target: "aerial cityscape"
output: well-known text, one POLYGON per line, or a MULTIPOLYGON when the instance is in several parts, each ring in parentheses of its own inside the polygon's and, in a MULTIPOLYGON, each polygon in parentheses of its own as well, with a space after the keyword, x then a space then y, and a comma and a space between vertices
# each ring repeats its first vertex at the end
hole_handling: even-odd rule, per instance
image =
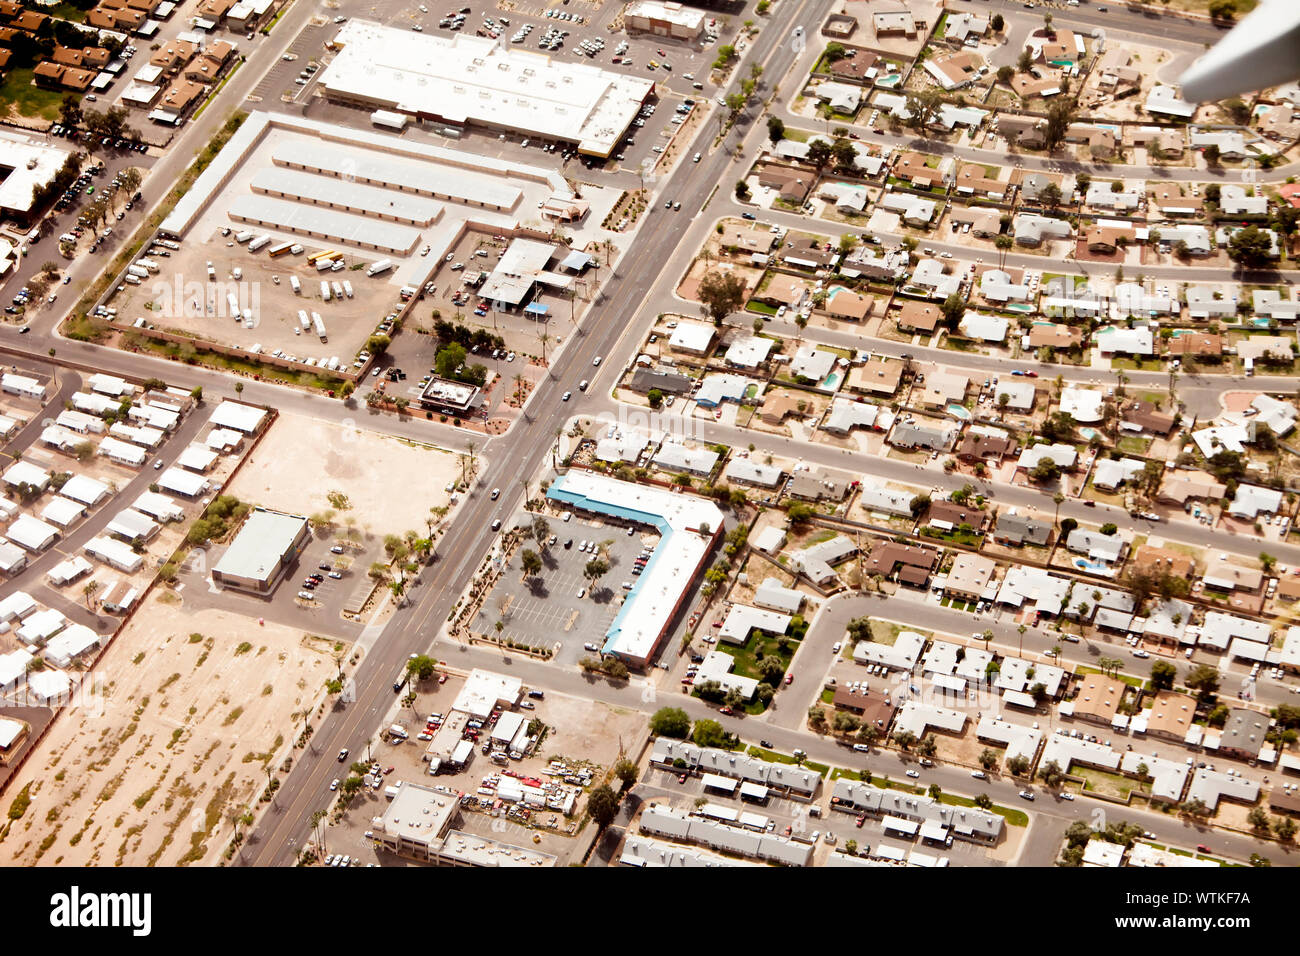
POLYGON ((0 0, 0 865, 28 867, 1286 867, 1300 831, 1300 270, 1300 56, 1270 48, 1256 0, 492 0, 0 0))

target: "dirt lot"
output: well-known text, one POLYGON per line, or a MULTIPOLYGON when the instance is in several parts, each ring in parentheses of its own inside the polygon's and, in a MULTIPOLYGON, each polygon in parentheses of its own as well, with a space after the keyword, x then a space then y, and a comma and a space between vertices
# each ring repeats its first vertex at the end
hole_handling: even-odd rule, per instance
POLYGON ((293 731, 294 715, 312 702, 334 669, 333 641, 272 624, 258 628, 251 619, 217 610, 195 612, 152 598, 99 663, 105 685, 102 714, 75 711, 64 715, 9 789, 15 795, 30 783, 31 806, 0 840, 0 865, 32 865, 38 861, 67 865, 166 866, 215 863, 232 831, 231 814, 246 806, 266 780, 263 768, 293 731))
MULTIPOLYGON (((207 242, 189 240, 168 259, 155 259, 162 272, 138 286, 126 285, 109 303, 118 309, 119 318, 129 323, 142 316, 152 326, 205 340, 246 348, 258 343, 267 354, 277 349, 302 358, 346 358, 349 362, 384 316, 400 306, 397 288, 390 275, 367 278, 364 268, 352 268, 381 257, 346 255, 348 267, 338 272, 318 272, 301 254, 270 259, 265 249, 250 254, 246 245, 233 244, 233 231, 230 237, 212 236, 207 242), (319 311, 327 328, 329 341, 323 344, 314 332, 300 332, 297 310, 319 311), (354 299, 323 301, 319 283, 324 280, 342 283, 346 278, 354 288, 354 299), (252 309, 254 325, 251 329, 231 316, 225 293, 234 292, 242 308, 252 309), (301 284, 301 295, 294 294, 289 278, 296 275, 301 284), (216 282, 208 282, 206 264, 211 261, 215 270, 216 282), (239 280, 232 278, 235 267, 243 273, 239 280)), ((303 242, 307 253, 321 248, 320 243, 303 242)))
POLYGON ((429 446, 416 445, 368 431, 288 414, 281 416, 237 477, 229 493, 267 507, 306 515, 333 510, 338 521, 380 534, 426 531, 428 521, 435 518, 430 509, 448 504, 447 482, 460 479, 461 467, 455 455, 429 446), (346 497, 348 508, 339 508, 329 498, 336 491, 346 497), (394 488, 423 488, 423 494, 392 494, 394 488))

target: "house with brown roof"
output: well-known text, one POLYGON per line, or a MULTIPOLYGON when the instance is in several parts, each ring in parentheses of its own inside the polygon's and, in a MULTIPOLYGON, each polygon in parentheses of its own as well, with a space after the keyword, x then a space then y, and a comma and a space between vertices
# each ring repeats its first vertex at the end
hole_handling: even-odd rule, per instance
POLYGON ((961 226, 969 225, 971 233, 978 237, 984 238, 995 237, 1001 232, 1001 220, 1002 210, 983 206, 951 206, 949 213, 949 221, 961 226))
POLYGON ((781 199, 800 205, 805 201, 812 187, 815 177, 812 173, 768 164, 760 168, 758 175, 759 185, 777 191, 781 199))
POLYGON ((126 0, 126 5, 128 8, 141 11, 148 15, 152 16, 160 4, 162 0, 126 0))
POLYGON ((927 188, 943 185, 944 175, 939 169, 926 166, 926 157, 921 154, 911 151, 900 153, 892 171, 894 176, 921 188, 927 188))
POLYGON ((1009 184, 991 176, 983 165, 970 163, 960 167, 957 174, 955 188, 958 192, 981 197, 1000 199, 1005 196, 1009 184))
POLYGON ((33 10, 24 10, 11 21, 11 26, 19 30, 35 34, 51 18, 47 15, 33 10))
POLYGON ((942 317, 941 309, 935 304, 918 300, 907 299, 902 301, 897 320, 899 329, 906 332, 933 333, 942 317))
POLYGON ((86 91, 94 80, 96 75, 95 71, 82 69, 74 67, 63 67, 61 82, 64 89, 80 92, 86 91))
POLYGON ((756 297, 764 301, 778 305, 795 306, 802 300, 807 290, 807 284, 803 279, 782 273, 772 273, 765 288, 756 297))
POLYGON ((55 63, 61 64, 66 66, 81 67, 84 61, 84 57, 81 50, 56 45, 53 52, 52 58, 55 63))
POLYGON ((1265 108, 1255 119, 1261 133, 1266 137, 1279 142, 1290 142, 1300 137, 1300 113, 1290 103, 1283 103, 1265 108))
POLYGON ((62 84, 62 79, 65 67, 52 61, 47 60, 37 64, 33 70, 35 85, 50 88, 59 88, 62 84))
POLYGON ((1164 127, 1129 127, 1129 134, 1133 145, 1159 150, 1162 156, 1169 158, 1176 158, 1182 155, 1186 147, 1184 130, 1164 127))
POLYGON ((1119 410, 1122 427, 1165 437, 1173 429, 1176 416, 1161 411, 1151 402, 1141 399, 1126 399, 1121 404, 1119 410))
POLYGON ((1196 702, 1195 698, 1168 690, 1163 690, 1156 694, 1151 708, 1146 710, 1148 735, 1182 743, 1195 721, 1196 711, 1196 702))
POLYGON ((1063 62, 1075 63, 1081 58, 1074 33, 1066 28, 1050 32, 1038 31, 1029 37, 1027 44, 1035 55, 1036 60, 1043 63, 1056 64, 1063 62))
POLYGON ((1195 569, 1195 562, 1189 557, 1181 553, 1166 548, 1144 545, 1135 552, 1130 559, 1132 566, 1144 571, 1166 574, 1179 578, 1190 578, 1195 569))
POLYGON ((852 367, 845 383, 849 390, 860 393, 892 396, 897 391, 903 370, 903 363, 886 359, 872 359, 861 365, 852 367))
POLYGON ((163 94, 156 104, 156 108, 182 117, 187 111, 196 106, 207 88, 202 84, 182 78, 175 81, 163 94))
POLYGON ((1123 681, 1103 675, 1090 673, 1082 675, 1078 692, 1071 703, 1072 715, 1076 719, 1103 725, 1109 727, 1123 698, 1127 686, 1123 681))
POLYGON ((160 68, 168 73, 175 73, 188 63, 194 56, 197 50, 197 44, 191 41, 178 39, 173 39, 154 52, 150 59, 150 64, 160 68))
POLYGON ((878 54, 860 47, 845 47, 850 55, 828 64, 827 69, 834 77, 862 80, 880 59, 878 54))
POLYGON ((1014 453, 1018 446, 1017 441, 1008 435, 1001 435, 981 432, 967 431, 958 445, 956 451, 957 457, 966 462, 986 461, 999 461, 1006 456, 1014 453))
POLYGON ((0 0, 0 20, 7 21, 21 14, 22 8, 20 5, 12 0, 0 0))
POLYGON ((1082 344, 1083 336, 1080 329, 1057 323, 1042 323, 1036 322, 1031 327, 1028 334, 1030 347, 1034 349, 1045 347, 1057 349, 1068 349, 1082 344))
POLYGON ((103 69, 109 62, 111 58, 110 52, 106 48, 100 47, 87 47, 81 51, 86 68, 103 69))
POLYGON ((202 0, 198 8, 198 14, 202 17, 213 20, 219 24, 223 21, 231 8, 235 5, 235 0, 202 0))
POLYGON ((949 525, 953 527, 970 526, 972 530, 982 533, 989 521, 989 514, 971 505, 959 504, 956 501, 932 501, 926 514, 926 523, 932 525, 949 525))
MULTIPOLYGON (((1041 78, 1025 73, 1015 73, 1010 82, 1013 90, 1024 100, 1029 100, 1035 97, 1044 97, 1059 93, 1062 80, 1058 71, 1039 68, 1044 74, 1041 78)), ((1021 145, 1028 146, 1030 145, 1022 138, 1021 145)))
POLYGON ((1118 248, 1132 244, 1136 239, 1136 229, 1131 226, 1092 225, 1085 233, 1085 240, 1088 250, 1095 253, 1104 254, 1114 253, 1118 248))
POLYGON ((880 574, 889 580, 893 580, 916 587, 926 587, 937 560, 937 554, 931 549, 889 541, 882 541, 875 544, 863 565, 866 575, 880 574))
POLYGON ((1039 149, 1045 146, 1045 130, 1046 122, 1043 118, 1009 115, 999 115, 996 120, 998 132, 1007 141, 1029 149, 1039 149))
POLYGON ((1065 138, 1066 142, 1087 145, 1092 156, 1107 156, 1114 153, 1117 143, 1115 130, 1107 126, 1100 126, 1089 124, 1078 123, 1068 126, 1065 138))
POLYGON ((824 308, 829 315, 842 319, 856 321, 864 321, 871 314, 874 304, 874 300, 872 296, 849 291, 839 291, 827 299, 824 308))
POLYGON ((1193 470, 1178 469, 1166 472, 1159 491, 1159 500, 1181 505, 1190 499, 1215 500, 1220 499, 1225 495, 1226 486, 1205 472, 1193 470))
POLYGON ((0 71, 5 70, 8 66, 12 54, 10 50, 2 48, 0 48, 0 71))
POLYGON ((759 414, 764 423, 771 425, 780 425, 788 415, 804 414, 800 409, 801 404, 807 408, 807 400, 786 390, 776 390, 766 395, 760 408, 759 414))
POLYGON ((927 57, 922 64, 923 68, 942 89, 950 91, 966 86, 978 77, 980 68, 984 66, 984 59, 977 54, 969 51, 961 51, 956 53, 927 57))
POLYGON ((868 690, 866 693, 851 691, 847 684, 840 684, 835 689, 832 701, 834 707, 861 716, 864 722, 879 727, 887 727, 891 724, 896 707, 895 703, 886 700, 885 694, 878 691, 873 693, 868 690))
POLYGON ((1182 330, 1177 330, 1166 342, 1167 354, 1181 356, 1221 356, 1223 352, 1223 340, 1219 333, 1205 333, 1182 330))

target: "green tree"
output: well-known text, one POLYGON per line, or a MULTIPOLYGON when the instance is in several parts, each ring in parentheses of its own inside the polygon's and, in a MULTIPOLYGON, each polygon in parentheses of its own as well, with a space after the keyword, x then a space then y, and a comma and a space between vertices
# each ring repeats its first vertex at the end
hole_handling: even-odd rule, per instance
POLYGON ((1009 65, 1004 65, 999 67, 996 73, 997 81, 1005 86, 1009 86, 1015 74, 1015 69, 1009 65))
POLYGON ((729 735, 718 721, 706 718, 696 721, 693 726, 691 738, 694 743, 701 747, 720 748, 725 747, 730 739, 729 735))
POLYGON ((589 797, 587 807, 588 813, 592 819, 602 830, 610 824, 617 816, 619 803, 619 798, 612 788, 603 783, 593 791, 589 797))
POLYGON ((672 707, 665 707, 657 711, 652 717, 650 723, 650 731, 653 735, 678 739, 685 739, 690 731, 690 719, 683 709, 672 707))
POLYGON ((525 549, 521 555, 521 564, 525 577, 534 577, 542 570, 543 562, 540 556, 535 550, 529 549, 525 549))
POLYGON ((1053 100, 1049 105, 1047 112, 1047 120, 1044 130, 1044 137, 1046 149, 1049 153, 1054 152, 1064 141, 1067 131, 1076 118, 1078 104, 1075 98, 1061 98, 1053 100))
POLYGON ((1219 673, 1217 669, 1209 665, 1201 664, 1192 669, 1184 681, 1189 689, 1197 691, 1200 700, 1207 700, 1213 696, 1219 688, 1219 673))
POLYGON ((1157 660, 1152 663, 1151 670, 1151 677, 1152 685, 1158 690, 1172 689, 1176 675, 1176 669, 1172 663, 1161 660, 1157 660))
POLYGON ((952 293, 946 297, 941 306, 941 313, 951 329, 955 328, 968 306, 967 300, 957 293, 952 293))
POLYGON ((406 671, 408 677, 420 681, 427 681, 433 676, 436 670, 436 660, 426 655, 420 654, 407 660, 406 671))
POLYGON ((824 57, 826 61, 832 63, 845 58, 849 55, 845 46, 837 42, 831 42, 826 47, 824 53, 824 57))
POLYGON ((990 27, 994 33, 1001 33, 1004 28, 1004 19, 1001 13, 995 13, 990 20, 990 27))
POLYGON ((657 409, 661 407, 663 402, 663 394, 661 390, 657 389, 651 389, 647 394, 648 403, 652 409, 657 409))
POLYGON ((986 747, 979 756, 979 761, 982 767, 986 770, 992 770, 997 766, 998 760, 998 756, 996 752, 986 747))
POLYGON ((727 315, 740 309, 744 302, 745 282, 741 276, 731 272, 724 273, 715 270, 706 274, 699 284, 698 297, 716 326, 720 326, 727 315))
POLYGON ((613 771, 615 775, 620 781, 624 792, 631 788, 635 783, 638 777, 638 771, 637 766, 632 760, 625 758, 621 758, 614 766, 613 771))
POLYGON ((435 360, 435 366, 438 376, 445 379, 454 379, 458 369, 464 364, 467 353, 465 348, 457 343, 453 343, 444 347, 437 352, 435 360))
POLYGON ((785 127, 783 122, 778 116, 770 116, 767 121, 768 136, 771 143, 775 144, 782 140, 785 136, 785 127))
POLYGON ((584 567, 584 576, 590 583, 593 589, 600 578, 607 574, 610 569, 609 564, 603 559, 598 556, 589 560, 584 567))
POLYGON ((1272 241, 1270 235, 1254 225, 1249 225, 1234 232, 1228 242, 1228 257, 1245 268, 1257 268, 1268 264, 1271 258, 1272 241))

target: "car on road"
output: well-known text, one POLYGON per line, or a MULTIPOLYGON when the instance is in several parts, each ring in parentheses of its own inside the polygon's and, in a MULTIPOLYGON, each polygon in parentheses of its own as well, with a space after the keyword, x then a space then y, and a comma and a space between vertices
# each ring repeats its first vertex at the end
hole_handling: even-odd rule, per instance
POLYGON ((349 754, 349 750, 346 748, 342 748, 339 752, 337 759, 340 763, 344 762, 347 758, 349 754))
POLYGON ((735 713, 732 708, 728 706, 723 706, 719 712, 724 715, 731 716, 735 713))
POLYGON ((334 778, 331 783, 329 787, 330 791, 337 791, 340 781, 338 778, 334 778))
POLYGON ((784 679, 784 684, 788 686, 792 683, 793 679, 793 672, 787 672, 784 679))
POLYGON ((1061 800, 1071 801, 1071 802, 1075 800, 1075 795, 1070 792, 1066 791, 1059 794, 1061 800))
POLYGON ((592 363, 593 367, 597 367, 601 364, 602 356, 598 355, 594 358, 592 363))
POLYGON ((591 652, 599 652, 600 649, 599 646, 592 642, 588 642, 584 644, 584 650, 591 652))
POLYGON ((500 495, 500 491, 499 487, 492 489, 490 496, 491 500, 497 500, 500 495))
POLYGON ((1018 792, 1018 796, 1025 800, 1032 801, 1036 799, 1035 795, 1032 791, 1022 790, 1018 792))
POLYGON ((832 648, 832 652, 837 654, 841 651, 843 644, 839 640, 833 644, 832 648))
POLYGON ((566 402, 571 399, 571 391, 565 391, 562 395, 561 400, 566 402))
POLYGON ((756 215, 752 213, 747 212, 742 213, 742 218, 748 220, 752 221, 756 220, 756 215))
POLYGON ((331 547, 331 553, 337 554, 341 554, 344 552, 344 548, 340 545, 335 545, 331 547))
POLYGON ((311 591, 305 590, 300 590, 297 594, 297 598, 304 600, 315 600, 315 595, 311 591))
POLYGON ((775 745, 769 740, 760 740, 760 746, 770 749, 775 745))
POLYGON ((685 784, 687 780, 687 773, 683 773, 678 776, 678 784, 685 784))
POLYGON ((1198 852, 1207 853, 1211 851, 1208 845, 1202 844, 1197 844, 1196 849, 1198 852))
POLYGON ((906 771, 906 776, 913 778, 919 778, 920 774, 915 770, 910 770, 906 771))
POLYGON ((977 779, 987 779, 987 774, 983 771, 979 770, 971 771, 971 777, 977 779))
POLYGON ((491 529, 494 533, 499 530, 501 526, 501 519, 494 519, 491 525, 491 529))

